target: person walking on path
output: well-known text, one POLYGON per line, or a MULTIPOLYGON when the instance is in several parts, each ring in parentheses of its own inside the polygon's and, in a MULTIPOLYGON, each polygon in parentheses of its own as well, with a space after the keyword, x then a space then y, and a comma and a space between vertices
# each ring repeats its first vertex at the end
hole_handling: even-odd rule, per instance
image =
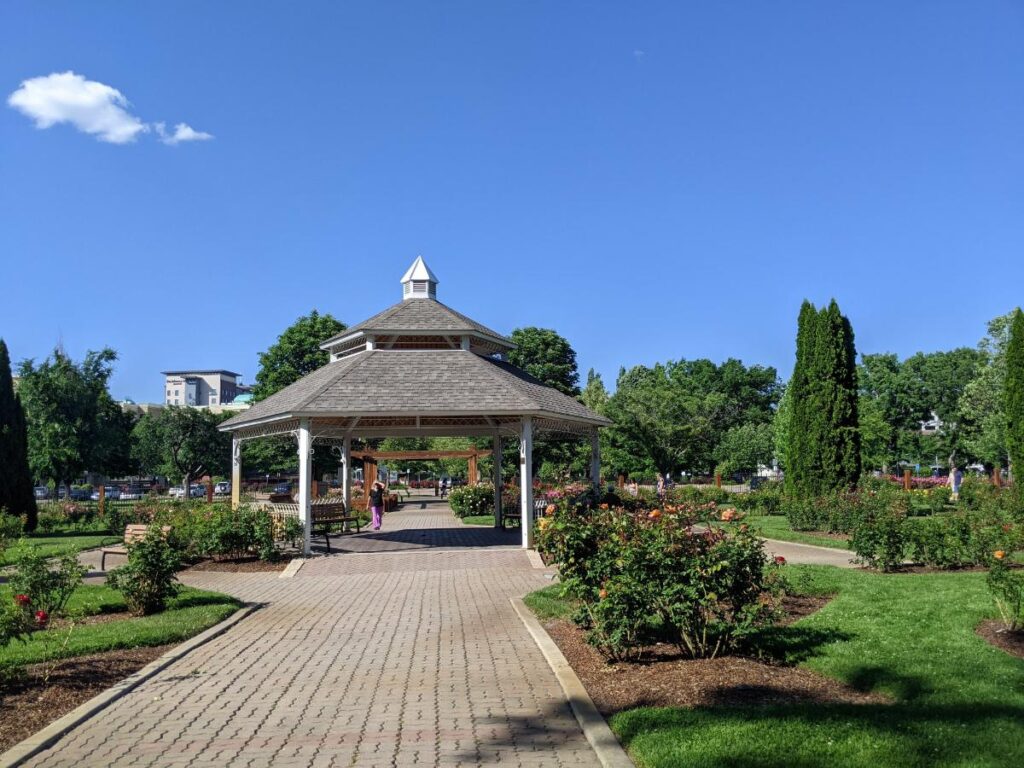
POLYGON ((951 498, 954 502, 958 501, 960 489, 963 478, 963 474, 961 470, 954 465, 951 469, 948 479, 948 484, 951 489, 951 498))
POLYGON ((379 481, 375 481, 370 492, 370 502, 372 514, 372 529, 376 531, 380 530, 382 522, 382 515, 384 500, 384 485, 379 481))

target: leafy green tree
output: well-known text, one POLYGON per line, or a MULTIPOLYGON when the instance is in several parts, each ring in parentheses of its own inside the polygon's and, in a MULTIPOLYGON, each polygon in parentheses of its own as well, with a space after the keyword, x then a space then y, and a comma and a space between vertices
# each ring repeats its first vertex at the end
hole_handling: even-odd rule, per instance
POLYGON ((31 472, 29 467, 26 420, 19 396, 14 390, 8 349, 5 342, 0 338, 0 513, 5 511, 9 514, 26 517, 28 530, 34 530, 36 523, 36 509, 31 472))
POLYGON ((547 385, 573 397, 580 395, 576 353, 566 339, 553 330, 531 327, 514 329, 510 337, 517 347, 508 353, 509 362, 547 385))
POLYGON ((1004 404, 1007 424, 1006 429, 1009 461, 1018 497, 1024 499, 1024 313, 1018 308, 1013 314, 1006 354, 1006 370, 1004 392, 1004 404))
POLYGON ((31 359, 21 363, 19 392, 25 407, 28 430, 29 465, 37 477, 53 480, 58 486, 76 479, 86 470, 107 472, 110 457, 123 447, 110 445, 111 439, 123 439, 109 427, 117 407, 109 393, 108 384, 117 355, 113 350, 106 348, 100 351, 89 351, 81 363, 77 364, 59 348, 38 367, 31 359))
POLYGON ((731 428, 725 433, 715 449, 715 457, 718 463, 716 470, 725 477, 738 473, 755 473, 760 466, 770 465, 774 452, 774 434, 773 425, 769 423, 746 423, 731 428))
POLYGON ((1006 357, 1013 312, 992 319, 988 325, 987 335, 980 342, 978 348, 985 360, 972 380, 966 384, 958 402, 958 418, 966 459, 979 461, 990 469, 997 465, 1006 466, 1008 462, 1005 406, 1004 399, 1006 368, 1006 357))
POLYGON ((252 394, 255 401, 263 400, 306 375, 329 363, 329 354, 319 348, 321 344, 348 327, 330 314, 320 314, 314 309, 310 314, 299 318, 280 334, 276 342, 259 355, 260 368, 256 375, 252 394))
POLYGON ((603 382, 602 377, 592 368, 588 370, 586 384, 581 393, 579 399, 585 406, 598 413, 603 414, 607 406, 610 396, 603 382))
POLYGON ((218 430, 218 425, 229 416, 195 408, 171 406, 160 411, 144 414, 133 429, 134 442, 133 456, 145 473, 168 476, 173 481, 181 481, 186 487, 193 480, 205 474, 226 474, 230 467, 231 436, 218 430))
MULTIPOLYGON (((346 325, 329 314, 321 314, 313 308, 310 314, 299 318, 279 335, 275 343, 259 355, 260 367, 256 375, 252 394, 255 402, 265 399, 329 362, 329 354, 320 349, 320 345, 330 338, 346 329, 346 325)), ((273 474, 294 471, 299 464, 294 440, 288 438, 252 440, 243 444, 243 467, 263 473, 273 474)), ((317 449, 313 455, 313 470, 315 478, 338 471, 339 460, 330 451, 317 449)))
POLYGON ((857 395, 856 358, 852 328, 834 300, 819 312, 810 302, 804 301, 798 320, 797 359, 790 385, 790 419, 788 436, 786 484, 788 492, 800 496, 814 496, 853 486, 859 478, 861 465, 857 395))

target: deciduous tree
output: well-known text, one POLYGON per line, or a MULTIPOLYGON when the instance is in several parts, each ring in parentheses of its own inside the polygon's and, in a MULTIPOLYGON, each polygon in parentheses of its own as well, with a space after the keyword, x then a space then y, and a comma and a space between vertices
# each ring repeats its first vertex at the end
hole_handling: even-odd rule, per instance
POLYGON ((230 465, 231 436, 216 427, 227 418, 204 409, 171 406, 160 411, 144 414, 133 430, 134 443, 133 456, 145 472, 169 477, 174 481, 182 481, 185 487, 193 480, 204 474, 226 474, 230 465))

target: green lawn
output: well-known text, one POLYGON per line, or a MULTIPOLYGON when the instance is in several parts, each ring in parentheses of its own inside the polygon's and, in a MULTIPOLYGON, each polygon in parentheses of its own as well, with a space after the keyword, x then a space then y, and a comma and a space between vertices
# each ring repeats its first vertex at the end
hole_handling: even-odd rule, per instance
POLYGON ((491 515, 476 515, 463 517, 462 522, 467 525, 494 527, 495 519, 493 513, 491 515))
MULTIPOLYGON (((66 646, 62 644, 68 633, 66 629, 55 629, 34 633, 26 643, 15 641, 0 650, 0 669, 41 661, 55 657, 70 657, 120 648, 161 645, 183 641, 216 624, 236 611, 242 604, 227 595, 184 587, 169 603, 168 610, 153 616, 130 618, 125 614, 124 620, 75 627, 66 646)), ((81 585, 73 595, 68 606, 69 615, 93 615, 125 610, 125 604, 119 593, 104 585, 81 585)))
MULTIPOLYGON (((68 547, 81 551, 107 545, 121 543, 123 537, 95 533, 79 534, 33 534, 25 536, 23 540, 46 556, 56 555, 68 547)), ((17 545, 16 541, 10 543, 8 549, 0 554, 0 566, 8 565, 13 562, 13 551, 17 545)))
MULTIPOLYGON (((639 709, 616 714, 610 724, 641 768, 736 766, 870 768, 892 766, 1024 766, 1024 662, 988 645, 973 632, 978 622, 995 614, 981 573, 888 575, 818 566, 787 566, 787 573, 800 592, 837 595, 824 609, 791 627, 770 633, 764 641, 790 660, 861 689, 885 691, 897 700, 891 706, 810 705, 696 709, 639 709)), ((531 595, 527 603, 542 615, 565 610, 555 593, 558 586, 531 595)))
POLYGON ((741 520, 756 530, 763 537, 783 541, 815 545, 844 550, 849 549, 846 541, 836 539, 814 532, 793 531, 790 527, 788 519, 785 515, 759 515, 749 514, 741 520))

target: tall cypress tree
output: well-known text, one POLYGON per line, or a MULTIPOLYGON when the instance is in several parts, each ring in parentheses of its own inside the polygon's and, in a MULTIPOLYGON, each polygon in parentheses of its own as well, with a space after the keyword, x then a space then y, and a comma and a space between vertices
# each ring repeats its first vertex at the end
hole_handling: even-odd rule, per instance
POLYGON ((860 445, 857 406, 856 360, 852 327, 834 300, 827 307, 819 310, 805 300, 798 321, 797 360, 790 386, 790 422, 788 432, 786 487, 788 493, 805 498, 853 487, 860 476, 860 445))
POLYGON ((28 530, 34 530, 36 523, 36 508, 31 475, 27 458, 27 436, 25 415, 18 397, 14 390, 8 349, 4 341, 0 338, 0 509, 12 514, 26 516, 28 530))
POLYGON ((1007 446, 1013 479, 1019 502, 1024 502, 1024 313, 1018 307, 1011 322, 1009 341, 1006 352, 1006 368, 1004 388, 1004 407, 1007 423, 1007 446))

